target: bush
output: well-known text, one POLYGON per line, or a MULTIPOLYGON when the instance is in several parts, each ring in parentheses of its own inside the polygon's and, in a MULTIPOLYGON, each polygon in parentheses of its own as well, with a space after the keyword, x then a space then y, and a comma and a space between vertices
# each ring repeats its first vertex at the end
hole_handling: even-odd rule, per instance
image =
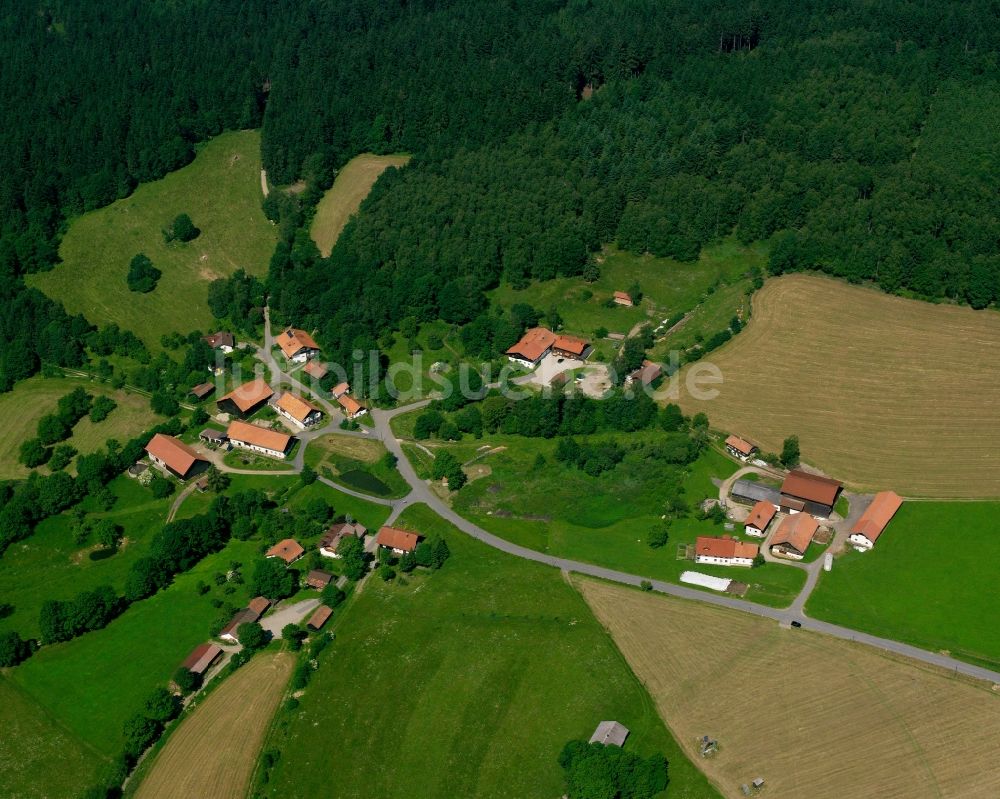
POLYGON ((26 439, 21 443, 19 451, 19 461, 28 468, 34 468, 47 462, 50 458, 52 451, 44 446, 42 442, 39 438, 26 439))
POLYGON ((117 403, 111 398, 105 395, 98 395, 94 400, 89 412, 89 417, 92 422, 97 423, 104 421, 111 412, 117 407, 117 403))
POLYGON ((269 640, 269 633, 263 629, 258 622, 240 624, 237 629, 237 637, 245 651, 254 652, 266 646, 269 640))
POLYGON ((379 575, 384 581, 388 582, 392 580, 396 577, 396 573, 392 566, 387 563, 383 563, 379 568, 379 575))
POLYGON ((72 446, 66 443, 57 445, 53 449, 48 464, 51 471, 59 471, 64 469, 71 463, 73 458, 78 454, 76 449, 72 446))
POLYGON ((185 213, 180 213, 173 221, 170 226, 163 231, 165 241, 168 243, 172 241, 177 240, 185 243, 195 239, 200 235, 200 231, 194 224, 190 216, 185 213))
POLYGON ((124 751, 131 759, 136 759, 151 745, 157 740, 162 731, 161 723, 142 714, 137 714, 127 719, 123 727, 123 732, 125 739, 124 751))
POLYGON ((150 406, 153 411, 158 414, 169 417, 176 416, 180 411, 180 406, 176 398, 165 392, 160 391, 152 394, 150 401, 150 406))
POLYGON ((150 259, 144 253, 139 253, 131 260, 126 280, 129 290, 140 293, 148 293, 154 290, 158 281, 162 274, 160 270, 154 267, 150 259))
POLYGON ((289 647, 292 651, 297 651, 301 649, 302 643, 307 636, 307 632, 296 624, 291 623, 286 625, 282 628, 282 639, 288 643, 289 647))
POLYGON ((24 641, 16 631, 0 632, 0 667, 13 667, 24 661, 32 654, 35 645, 33 641, 24 641))
POLYGON ((653 589, 652 583, 648 580, 642 580, 640 584, 640 589, 645 592, 651 592, 653 589))
POLYGON ((652 548, 656 549, 661 548, 666 545, 669 539, 670 526, 668 522, 664 522, 650 530, 647 540, 648 545, 652 548))
POLYGON ((158 687, 146 700, 144 710, 147 717, 159 722, 164 723, 178 717, 182 707, 180 698, 163 687, 158 687))
POLYGON ((158 499, 162 499, 167 497, 174 493, 174 486, 173 482, 159 475, 154 475, 149 486, 154 497, 158 499))

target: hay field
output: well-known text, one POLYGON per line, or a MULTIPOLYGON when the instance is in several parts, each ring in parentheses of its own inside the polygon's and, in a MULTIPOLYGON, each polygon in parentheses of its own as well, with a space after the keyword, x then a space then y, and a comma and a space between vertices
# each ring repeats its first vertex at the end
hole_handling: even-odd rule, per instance
POLYGON ((1000 770, 988 765, 1000 742, 1000 698, 983 684, 954 679, 943 672, 883 656, 873 649, 801 630, 781 630, 775 622, 705 605, 656 595, 580 578, 577 585, 655 701, 677 740, 727 797, 741 797, 740 785, 760 776, 766 780, 765 794, 773 799, 867 797, 919 799, 923 797, 995 797, 1000 795, 1000 770), (710 759, 701 758, 695 750, 697 738, 707 733, 719 741, 720 751, 710 759))
POLYGON ((724 379, 716 399, 696 402, 684 393, 680 403, 686 412, 706 411, 713 425, 752 438, 766 450, 779 451, 785 436, 799 435, 804 460, 859 489, 891 488, 904 495, 934 497, 1000 497, 1000 365, 1000 313, 908 300, 818 276, 792 275, 769 280, 753 299, 753 320, 739 336, 707 359, 721 369, 724 379))
POLYGON ((183 721, 169 739, 136 792, 137 799, 188 799, 196 796, 239 799, 244 798, 268 726, 281 698, 295 661, 289 653, 263 653, 233 674, 183 721))
MULTIPOLYGON (((103 422, 94 424, 87 416, 78 422, 67 442, 82 453, 90 453, 102 447, 108 438, 115 438, 124 443, 163 419, 151 411, 149 398, 141 395, 113 389, 107 384, 75 378, 49 378, 36 376, 18 383, 12 391, 0 395, 0 417, 5 421, 0 430, 0 479, 17 479, 26 477, 30 471, 18 461, 20 445, 24 440, 35 437, 37 422, 44 415, 55 412, 60 398, 80 386, 95 396, 104 395, 112 397, 118 405, 103 422)), ((44 466, 39 471, 48 471, 44 466)))
POLYGON ((332 186, 318 203, 311 227, 311 236, 324 257, 328 257, 338 237, 350 218, 358 209, 383 171, 391 166, 404 167, 410 160, 410 155, 378 155, 367 153, 356 156, 339 171, 332 186))
POLYGON ((81 313, 97 325, 114 322, 138 335, 151 348, 158 351, 163 333, 212 329, 215 323, 206 302, 209 281, 227 276, 240 268, 257 275, 265 274, 277 240, 277 228, 266 219, 261 208, 259 131, 226 132, 199 146, 194 162, 156 181, 140 185, 131 196, 73 219, 59 249, 62 262, 50 271, 28 275, 26 281, 65 306, 70 313, 81 313), (142 295, 128 290, 126 276, 131 258, 143 251, 163 274, 154 291, 142 295), (191 242, 166 244, 161 231, 180 213, 187 213, 202 233, 191 242))

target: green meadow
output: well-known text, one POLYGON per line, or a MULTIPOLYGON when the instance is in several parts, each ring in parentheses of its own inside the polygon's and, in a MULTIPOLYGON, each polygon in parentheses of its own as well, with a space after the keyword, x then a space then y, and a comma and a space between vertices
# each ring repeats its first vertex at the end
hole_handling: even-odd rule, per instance
POLYGON ((342 797, 556 797, 565 791, 557 756, 568 739, 588 738, 599 720, 618 719, 633 731, 625 747, 644 755, 662 751, 669 760, 670 786, 664 797, 696 799, 718 796, 703 775, 687 760, 659 718, 654 705, 584 601, 556 570, 503 555, 459 533, 421 504, 405 511, 399 524, 426 534, 439 533, 447 538, 453 556, 439 572, 418 572, 389 584, 371 577, 341 621, 297 707, 279 712, 265 748, 281 750, 268 782, 256 788, 264 796, 287 798, 323 796, 342 797))
POLYGON ((860 553, 851 550, 835 560, 832 572, 823 574, 805 609, 811 616, 931 650, 946 650, 954 657, 996 669, 1000 666, 1000 627, 994 622, 1000 614, 1000 595, 996 590, 994 565, 1000 556, 1000 538, 996 533, 1000 502, 905 502, 870 552, 860 553))
POLYGON ((154 182, 139 186, 131 196, 77 218, 71 224, 60 246, 61 263, 51 271, 28 276, 28 282, 64 305, 70 313, 82 313, 95 324, 115 323, 138 334, 151 348, 158 349, 160 336, 168 332, 212 329, 213 320, 206 302, 208 283, 242 268, 251 274, 264 275, 277 239, 276 230, 261 211, 259 132, 252 130, 224 133, 200 146, 194 162, 154 182), (129 291, 125 279, 131 258, 142 251, 163 274, 154 290, 146 295, 129 291), (166 244, 161 231, 180 213, 187 213, 202 233, 191 242, 166 244))

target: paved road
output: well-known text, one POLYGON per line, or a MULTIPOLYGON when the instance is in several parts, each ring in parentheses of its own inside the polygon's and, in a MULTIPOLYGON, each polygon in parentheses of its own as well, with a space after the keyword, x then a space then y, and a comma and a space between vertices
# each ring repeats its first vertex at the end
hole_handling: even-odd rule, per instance
MULTIPOLYGON (((398 460, 398 470, 412 488, 407 497, 389 502, 348 490, 326 481, 336 489, 372 501, 392 506, 390 520, 394 520, 408 506, 422 502, 464 533, 502 552, 569 572, 573 572, 637 587, 648 580, 654 590, 672 596, 706 603, 774 620, 785 626, 797 621, 804 628, 846 640, 855 641, 958 673, 1000 684, 1000 673, 960 661, 944 655, 806 617, 802 607, 818 580, 821 561, 807 565, 807 585, 788 609, 777 609, 723 595, 719 595, 586 563, 553 556, 514 544, 483 529, 456 513, 433 492, 429 485, 418 476, 389 425, 394 417, 426 406, 431 400, 423 401, 390 410, 373 409, 371 413, 375 426, 374 434, 398 460)), ((269 317, 265 308, 265 346, 259 353, 276 378, 301 387, 300 383, 283 372, 270 353, 272 344, 269 317)), ((318 434, 332 433, 345 434, 352 432, 331 428, 329 424, 311 436, 304 436, 295 461, 295 469, 300 471, 306 443, 318 434)))
POLYGON ((274 638, 281 638, 282 629, 289 624, 298 624, 320 604, 320 598, 316 597, 300 601, 284 607, 279 608, 271 613, 264 616, 259 622, 262 628, 270 632, 274 638))

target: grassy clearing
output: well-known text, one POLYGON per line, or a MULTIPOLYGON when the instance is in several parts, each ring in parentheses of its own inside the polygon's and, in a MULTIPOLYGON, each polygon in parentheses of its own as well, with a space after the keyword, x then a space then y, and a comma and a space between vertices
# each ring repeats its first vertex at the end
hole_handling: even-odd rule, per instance
MULTIPOLYGON (((682 571, 692 569, 749 583, 746 599, 778 607, 788 606, 803 585, 803 571, 777 563, 752 569, 707 566, 676 558, 679 546, 693 543, 698 535, 718 536, 726 532, 722 526, 690 517, 672 522, 668 544, 655 550, 646 543, 650 530, 662 523, 664 482, 671 479, 671 467, 629 454, 615 470, 595 478, 554 461, 555 442, 511 436, 492 436, 473 443, 507 447, 504 451, 488 456, 478 463, 490 466, 489 474, 471 481, 454 499, 455 509, 481 526, 516 543, 548 553, 677 583, 682 571), (541 453, 547 462, 536 469, 535 460, 541 453)), ((683 475, 684 496, 693 509, 705 498, 717 497, 719 491, 711 480, 723 478, 735 471, 735 464, 720 454, 709 449, 683 475)), ((620 443, 642 440, 651 434, 615 435, 620 443)), ((472 444, 463 441, 466 450, 457 449, 456 456, 466 461, 472 444)))
POLYGON ((463 359, 464 349, 458 337, 453 334, 453 326, 439 320, 421 324, 414 339, 407 339, 397 332, 394 337, 392 346, 386 352, 392 384, 399 396, 404 400, 415 400, 426 396, 438 388, 431 371, 432 365, 439 361, 447 363, 453 367, 463 359), (441 347, 432 348, 432 336, 441 339, 441 347))
POLYGON ((272 471, 292 471, 294 467, 288 462, 295 452, 293 447, 286 459, 274 458, 244 449, 232 449, 223 456, 224 465, 237 469, 267 472, 272 471))
POLYGON ((604 327, 613 332, 626 333, 637 323, 647 321, 657 324, 676 314, 692 311, 703 305, 719 309, 706 316, 705 326, 708 335, 723 329, 735 313, 749 283, 743 278, 747 271, 766 262, 766 247, 759 244, 744 247, 731 239, 704 249, 698 261, 689 263, 645 255, 639 256, 608 246, 602 254, 601 277, 590 285, 579 278, 563 278, 534 284, 519 291, 505 285, 491 293, 492 302, 506 307, 518 302, 529 304, 543 311, 555 305, 564 320, 566 329, 590 337, 596 328, 604 327), (636 281, 641 286, 644 297, 639 307, 605 307, 605 301, 617 290, 625 291, 636 281), (724 297, 732 299, 728 305, 717 301, 724 297), (720 292, 723 287, 730 287, 732 292, 720 292))
MULTIPOLYGON (((124 442, 163 419, 150 410, 149 398, 141 395, 113 390, 109 385, 84 379, 64 378, 48 378, 37 376, 18 383, 12 392, 0 394, 0 417, 5 421, 0 428, 0 479, 17 479, 27 476, 29 470, 17 461, 21 442, 35 437, 38 420, 44 415, 55 412, 59 398, 81 386, 94 396, 103 395, 112 397, 119 406, 103 421, 96 424, 85 417, 74 427, 73 434, 67 442, 85 454, 102 447, 109 437, 124 442)), ((44 465, 39 471, 48 472, 44 465)))
POLYGON ((781 629, 774 622, 735 612, 580 578, 577 582, 591 607, 651 694, 676 738, 728 797, 741 797, 739 786, 762 774, 768 796, 825 799, 868 796, 947 797, 988 797, 1000 794, 1000 770, 982 767, 1000 743, 1000 728, 996 723, 1000 699, 983 684, 960 680, 933 668, 887 657, 874 649, 801 630, 781 629), (720 752, 706 760, 695 755, 696 740, 706 732, 719 740, 720 752))
POLYGON ((387 451, 380 441, 332 434, 311 441, 306 452, 306 463, 320 474, 348 487, 382 497, 401 497, 409 493, 409 486, 395 467, 389 467, 381 460, 387 451))
POLYGON ((105 761, 82 740, 65 729, 47 714, 44 708, 22 692, 15 683, 5 676, 0 676, 0 753, 0 794, 8 799, 60 799, 80 796, 81 788, 94 781, 105 761))
POLYGON ((354 519, 359 521, 369 529, 377 530, 385 521, 388 517, 390 510, 389 506, 372 503, 343 493, 317 481, 313 485, 300 487, 288 501, 289 506, 294 508, 299 507, 309 500, 317 497, 323 499, 332 506, 337 515, 349 515, 354 519))
MULTIPOLYGON (((248 563, 258 551, 259 543, 232 541, 220 552, 205 559, 190 571, 177 577, 170 587, 134 605, 106 628, 65 643, 45 647, 11 673, 13 681, 63 726, 109 758, 117 754, 122 744, 121 728, 126 718, 140 709, 147 695, 158 685, 165 684, 190 650, 207 638, 209 627, 219 611, 210 604, 215 592, 200 596, 196 590, 197 581, 211 582, 211 576, 234 560, 248 563)), ((225 598, 238 606, 248 600, 245 586, 236 586, 237 591, 225 598)))
POLYGON ((399 167, 405 166, 410 160, 410 155, 378 155, 367 153, 356 156, 339 171, 332 186, 318 203, 310 232, 321 253, 325 257, 329 255, 338 237, 352 215, 357 212, 360 206, 381 174, 390 166, 399 167))
POLYGON ((1000 346, 1000 316, 996 312, 922 303, 816 276, 794 275, 771 280, 754 297, 753 321, 733 341, 709 357, 725 376, 715 399, 697 402, 684 393, 680 402, 686 413, 706 411, 715 425, 752 437, 767 450, 778 451, 786 435, 799 435, 804 459, 856 487, 874 489, 891 488, 905 495, 937 497, 1000 497, 1000 471, 991 467, 1000 444, 1000 404, 983 400, 1000 394, 1000 370, 994 354, 1000 346))
POLYGON ((1000 556, 1000 539, 996 534, 996 520, 1000 514, 1000 503, 952 503, 905 502, 871 553, 857 553, 852 550, 837 558, 832 571, 823 575, 806 608, 809 615, 933 650, 947 650, 955 657, 1000 669, 1000 631, 996 624, 984 622, 1000 615, 1000 597, 995 588, 995 562, 1000 556))
POLYGON ((110 557, 94 560, 89 556, 100 551, 99 545, 89 540, 80 546, 74 542, 73 519, 67 514, 50 517, 39 524, 32 536, 11 546, 0 560, 0 598, 14 606, 14 613, 0 620, 0 630, 16 629, 23 637, 38 636, 38 616, 42 603, 49 599, 68 600, 81 591, 92 589, 101 584, 110 584, 121 594, 128 571, 134 562, 147 554, 149 541, 164 523, 172 498, 156 501, 150 492, 135 481, 122 476, 110 484, 120 500, 111 511, 88 514, 91 521, 107 517, 123 528, 125 538, 117 553, 110 557))
POLYGON ((253 274, 264 275, 276 242, 276 231, 261 211, 259 136, 257 130, 226 133, 202 145, 194 162, 158 181, 140 186, 131 196, 74 220, 59 249, 63 263, 50 272, 29 276, 29 283, 65 305, 70 313, 83 312, 90 321, 100 324, 114 322, 138 334, 148 345, 158 350, 160 335, 174 331, 207 330, 214 324, 206 302, 208 282, 243 268, 253 274), (131 258, 143 251, 163 274, 154 292, 139 295, 127 289, 125 277, 131 258), (190 243, 165 244, 161 231, 181 212, 188 213, 202 233, 190 243))
POLYGON ((281 714, 266 746, 280 748, 281 757, 262 793, 276 797, 498 797, 559 796, 564 788, 556 757, 567 739, 589 736, 600 719, 618 718, 633 730, 626 747, 644 754, 659 750, 670 759, 670 796, 676 799, 712 797, 714 792, 665 731, 648 698, 586 606, 557 571, 506 556, 458 533, 423 505, 406 511, 400 523, 426 533, 438 531, 448 537, 453 556, 440 572, 418 574, 392 584, 370 580, 345 615, 296 711, 281 714))
POLYGON ((267 652, 257 656, 206 698, 202 704, 183 720, 161 751, 135 794, 138 799, 187 799, 194 796, 210 796, 216 799, 243 799, 267 728, 283 694, 295 660, 291 654, 279 652, 267 652))

